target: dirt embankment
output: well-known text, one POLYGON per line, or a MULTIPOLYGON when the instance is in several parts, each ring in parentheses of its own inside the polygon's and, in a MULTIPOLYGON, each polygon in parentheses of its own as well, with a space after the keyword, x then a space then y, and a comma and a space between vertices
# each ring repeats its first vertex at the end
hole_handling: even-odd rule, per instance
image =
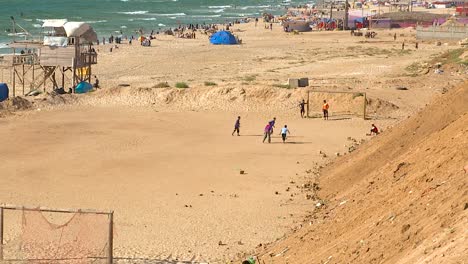
POLYGON ((468 179, 464 167, 468 165, 468 83, 466 83, 441 96, 419 113, 397 126, 386 131, 371 141, 366 143, 351 155, 339 158, 320 175, 320 195, 325 204, 315 208, 303 227, 284 239, 270 246, 257 249, 261 252, 261 260, 267 263, 465 263, 468 250, 466 238, 468 234, 468 179))
MULTIPOLYGON (((10 111, 26 110, 32 108, 48 109, 67 106, 98 107, 120 106, 133 107, 151 107, 159 111, 195 111, 218 110, 233 112, 260 112, 265 111, 297 114, 301 100, 307 100, 307 89, 291 89, 267 87, 252 87, 211 87, 182 89, 172 88, 124 87, 117 87, 105 89, 82 95, 69 94, 59 95, 41 95, 35 98, 31 97, 11 99, 10 102, 18 102, 22 103, 6 103, 10 111)), ((319 116, 324 98, 331 104, 331 115, 337 115, 349 114, 361 116, 365 98, 363 93, 330 93, 311 90, 309 97, 310 103, 310 116, 319 116)), ((399 107, 387 101, 377 98, 367 98, 367 110, 368 116, 391 116, 397 114, 399 107)), ((0 112, 3 107, 0 103, 0 112)))

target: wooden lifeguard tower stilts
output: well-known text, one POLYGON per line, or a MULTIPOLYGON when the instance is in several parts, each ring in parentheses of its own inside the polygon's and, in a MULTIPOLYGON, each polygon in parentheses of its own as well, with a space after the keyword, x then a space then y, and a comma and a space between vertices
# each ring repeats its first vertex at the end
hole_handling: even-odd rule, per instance
POLYGON ((54 20, 45 20, 42 27, 49 30, 42 40, 31 40, 13 41, 9 46, 12 50, 12 55, 5 57, 2 66, 8 66, 11 70, 11 85, 13 96, 17 95, 17 88, 20 87, 24 96, 34 90, 45 92, 49 89, 51 90, 61 88, 65 90, 68 86, 74 92, 77 84, 84 81, 91 82, 92 74, 92 65, 97 64, 97 54, 93 47, 93 43, 97 42, 97 35, 89 24, 81 22, 71 22, 61 19, 54 20))

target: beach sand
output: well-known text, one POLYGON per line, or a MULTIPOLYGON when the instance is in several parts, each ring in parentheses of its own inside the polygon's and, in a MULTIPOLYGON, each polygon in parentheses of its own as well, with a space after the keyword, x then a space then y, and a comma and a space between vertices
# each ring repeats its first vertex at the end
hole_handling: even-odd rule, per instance
POLYGON ((420 43, 419 50, 414 50, 414 30, 379 31, 376 39, 367 40, 362 37, 351 37, 348 32, 310 32, 297 35, 283 33, 277 24, 272 32, 252 23, 234 26, 234 32, 244 41, 242 46, 212 46, 205 35, 194 40, 178 39, 168 36, 158 36, 151 47, 123 45, 109 53, 109 46, 99 46, 99 63, 93 70, 104 88, 88 95, 51 97, 36 101, 34 108, 42 111, 20 112, 0 120, 0 138, 9 138, 2 145, 3 160, 0 166, 0 201, 21 205, 78 208, 113 209, 115 213, 115 257, 159 259, 163 256, 201 261, 222 261, 235 258, 238 253, 251 252, 256 245, 275 241, 300 225, 304 217, 317 201, 304 198, 310 191, 300 187, 337 153, 346 154, 353 142, 347 138, 364 139, 372 122, 385 129, 420 109, 436 94, 464 79, 464 73, 448 70, 442 75, 409 72, 406 68, 414 63, 426 62, 454 47, 450 45, 436 46, 432 43, 420 43), (278 88, 289 79, 309 76, 312 91, 342 91, 368 94, 370 120, 363 120, 361 115, 335 115, 333 110, 360 107, 354 94, 342 99, 333 94, 312 94, 311 113, 319 114, 322 99, 332 99, 330 121, 299 118, 297 103, 306 96, 305 90, 278 88), (282 144, 276 134, 272 144, 261 144, 263 128, 274 115, 278 118, 276 133, 286 123, 293 133, 286 144, 282 144), (190 89, 151 88, 159 82, 167 82, 173 87, 176 82, 186 82, 190 89), (237 115, 242 116, 241 137, 230 136, 237 115), (216 87, 205 87, 205 81, 216 82, 216 87), (400 51, 403 39, 407 44, 407 50, 400 51), (396 31, 399 39, 395 42, 392 37, 396 31))

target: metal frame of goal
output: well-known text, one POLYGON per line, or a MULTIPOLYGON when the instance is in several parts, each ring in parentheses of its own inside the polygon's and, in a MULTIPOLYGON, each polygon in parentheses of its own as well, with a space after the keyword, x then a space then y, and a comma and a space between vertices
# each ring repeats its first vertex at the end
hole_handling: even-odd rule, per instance
POLYGON ((365 120, 367 119, 367 112, 366 114, 367 108, 367 94, 364 92, 360 92, 340 91, 335 91, 317 90, 307 89, 306 91, 307 95, 306 108, 306 117, 310 117, 310 97, 311 93, 324 94, 343 94, 356 95, 363 98, 362 109, 360 116, 365 120))
POLYGON ((0 263, 4 260, 3 250, 4 240, 4 214, 6 210, 21 211, 35 211, 55 213, 75 213, 86 214, 107 215, 109 220, 108 225, 108 241, 107 264, 113 264, 113 234, 114 224, 113 219, 114 211, 100 211, 89 209, 55 209, 43 207, 35 207, 37 208, 29 207, 0 204, 0 263))

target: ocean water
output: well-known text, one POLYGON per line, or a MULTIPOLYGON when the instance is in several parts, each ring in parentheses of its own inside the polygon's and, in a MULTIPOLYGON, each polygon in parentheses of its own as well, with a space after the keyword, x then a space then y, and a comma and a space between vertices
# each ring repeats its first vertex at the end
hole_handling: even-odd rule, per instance
POLYGON ((244 17, 260 16, 264 12, 279 14, 283 13, 288 6, 311 2, 304 0, 0 0, 0 9, 3 13, 0 17, 0 54, 7 53, 6 44, 12 41, 13 37, 17 39, 24 39, 24 36, 16 35, 7 31, 12 29, 12 24, 10 16, 14 17, 16 22, 34 36, 40 37, 43 30, 41 26, 44 19, 54 19, 65 18, 71 21, 82 21, 90 23, 98 34, 99 38, 118 35, 122 32, 124 36, 137 35, 137 31, 142 28, 145 33, 188 23, 222 23, 244 17))

